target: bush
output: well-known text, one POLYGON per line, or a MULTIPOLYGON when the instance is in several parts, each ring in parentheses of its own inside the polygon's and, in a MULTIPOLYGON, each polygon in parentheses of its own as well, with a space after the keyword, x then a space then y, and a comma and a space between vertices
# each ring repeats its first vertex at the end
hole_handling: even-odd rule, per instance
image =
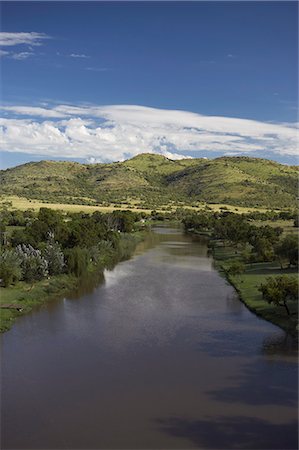
POLYGON ((289 301, 298 301, 298 279, 294 277, 288 276, 284 276, 272 277, 268 277, 265 283, 261 285, 258 289, 262 294, 263 298, 269 303, 274 303, 275 305, 284 306, 286 310, 288 315, 291 315, 287 303, 289 301))
POLYGON ((228 269, 227 268, 227 272, 231 275, 235 276, 236 275, 242 274, 245 270, 245 265, 240 261, 233 261, 230 265, 228 269))
POLYGON ((66 251, 67 265, 67 269, 69 273, 73 273, 77 276, 79 276, 83 275, 86 271, 91 258, 89 251, 85 248, 75 247, 66 251))
POLYGON ((295 266, 298 265, 298 241, 297 236, 293 235, 288 235, 283 239, 281 240, 279 244, 275 247, 275 253, 280 262, 281 266, 283 265, 283 260, 287 260, 290 266, 293 265, 295 266))
POLYGON ((37 281, 42 279, 48 275, 48 263, 46 259, 42 255, 41 251, 33 248, 30 244, 26 245, 22 244, 18 245, 16 250, 21 261, 21 266, 23 274, 23 280, 27 282, 37 281))
POLYGON ((64 255, 59 244, 55 242, 53 236, 51 236, 45 248, 44 252, 44 256, 48 263, 48 270, 50 275, 57 275, 63 272, 65 265, 64 259, 64 255))
POLYGON ((1 253, 0 258, 0 276, 2 284, 6 287, 20 280, 22 276, 21 259, 17 252, 14 250, 6 250, 1 253))

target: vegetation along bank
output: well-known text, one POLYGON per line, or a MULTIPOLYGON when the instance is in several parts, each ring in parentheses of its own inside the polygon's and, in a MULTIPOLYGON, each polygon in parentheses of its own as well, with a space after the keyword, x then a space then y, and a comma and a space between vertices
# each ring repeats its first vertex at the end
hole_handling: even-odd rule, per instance
POLYGON ((1 210, 1 242, 0 265, 1 292, 0 303, 0 331, 8 330, 18 316, 31 311, 33 307, 40 305, 51 299, 60 298, 76 290, 87 278, 91 281, 100 279, 105 269, 111 269, 116 263, 129 257, 134 250, 136 245, 143 237, 143 224, 142 215, 129 211, 115 211, 109 214, 104 214, 97 212, 91 215, 82 213, 66 214, 42 207, 37 215, 32 211, 15 211, 1 210))
POLYGON ((298 262, 298 216, 294 211, 276 213, 255 213, 239 215, 228 212, 215 213, 205 212, 186 216, 183 220, 186 231, 194 233, 204 234, 210 237, 209 246, 213 254, 216 266, 236 289, 241 299, 251 311, 294 335, 298 334, 298 280, 297 276, 298 262), (290 220, 293 225, 293 229, 290 233, 290 220))

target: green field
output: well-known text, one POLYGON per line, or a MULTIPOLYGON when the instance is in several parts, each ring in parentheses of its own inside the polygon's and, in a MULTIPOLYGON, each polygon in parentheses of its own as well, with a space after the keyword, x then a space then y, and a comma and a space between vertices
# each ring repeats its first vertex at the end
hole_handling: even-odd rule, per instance
POLYGON ((235 248, 216 246, 214 249, 214 257, 216 261, 216 265, 238 292, 240 298, 251 311, 265 319, 277 325, 283 329, 293 334, 296 334, 298 319, 298 302, 291 302, 288 304, 290 308, 291 316, 288 315, 284 307, 271 304, 263 300, 261 292, 258 291, 258 287, 265 282, 267 277, 281 275, 289 275, 297 277, 297 269, 283 269, 282 271, 277 262, 270 262, 246 264, 246 269, 244 273, 236 276, 229 275, 226 271, 231 261, 240 257, 235 248))
MULTIPOLYGON (((134 212, 143 212, 147 214, 151 214, 151 209, 146 209, 139 207, 136 201, 128 199, 126 203, 122 204, 109 204, 109 206, 94 206, 83 204, 51 203, 39 200, 26 198, 19 196, 10 196, 2 195, 0 198, 0 206, 4 207, 8 209, 12 209, 24 211, 30 209, 38 211, 42 207, 46 207, 51 209, 74 213, 79 212, 92 213, 96 211, 109 212, 116 210, 114 209, 123 210, 127 210, 129 209, 134 212)), ((180 203, 173 203, 172 206, 168 207, 166 211, 174 211, 178 208, 184 208, 194 212, 203 210, 208 207, 212 211, 218 211, 225 210, 240 214, 244 214, 257 211, 262 212, 270 211, 266 208, 240 207, 237 208, 228 204, 218 204, 216 203, 210 204, 202 202, 198 202, 193 206, 187 205, 180 203)), ((159 212, 165 212, 166 208, 166 205, 162 205, 154 209, 159 212)))

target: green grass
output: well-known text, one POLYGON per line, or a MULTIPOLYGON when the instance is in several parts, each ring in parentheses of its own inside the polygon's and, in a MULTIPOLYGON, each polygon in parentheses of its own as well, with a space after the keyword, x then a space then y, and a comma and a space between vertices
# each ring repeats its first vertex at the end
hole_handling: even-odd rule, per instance
POLYGON ((284 274, 296 277, 297 273, 296 269, 285 269, 281 270, 277 262, 270 262, 246 264, 246 269, 244 274, 232 276, 227 273, 227 269, 232 259, 240 259, 240 254, 232 247, 225 247, 215 246, 214 251, 214 255, 216 266, 226 277, 230 283, 234 286, 238 293, 242 302, 253 312, 257 315, 269 321, 294 335, 298 332, 298 302, 288 302, 291 314, 289 317, 284 307, 273 305, 263 300, 262 295, 258 290, 259 286, 264 283, 267 277, 280 275, 284 274))
MULTIPOLYGON (((98 205, 94 206, 84 204, 80 204, 58 203, 60 202, 52 203, 34 199, 29 199, 24 197, 13 195, 14 196, 3 195, 0 198, 0 207, 3 206, 11 210, 15 209, 24 211, 30 209, 37 211, 42 207, 46 207, 55 210, 67 212, 79 212, 92 213, 96 211, 100 211, 104 213, 113 211, 116 209, 116 205, 102 206, 98 205)), ((196 206, 184 205, 176 203, 173 203, 170 209, 172 211, 182 207, 194 212, 203 210, 206 206, 210 207, 211 211, 220 211, 225 206, 226 210, 240 214, 256 211, 264 212, 269 211, 265 208, 238 207, 237 209, 233 206, 226 204, 218 204, 214 203, 212 204, 200 203, 198 202, 196 206)), ((140 206, 136 200, 128 199, 126 203, 122 204, 117 204, 117 209, 122 210, 127 210, 129 209, 134 212, 143 212, 149 215, 153 209, 159 212, 164 212, 163 208, 167 206, 162 204, 158 207, 154 207, 145 209, 140 206)), ((13 231, 13 227, 9 227, 7 228, 13 231)), ((15 229, 21 228, 23 227, 15 227, 15 229)))
POLYGON ((78 279, 71 275, 64 275, 66 274, 37 282, 32 285, 22 282, 8 288, 0 288, 0 305, 7 304, 13 304, 21 307, 22 311, 0 308, 0 332, 7 331, 18 317, 31 311, 35 307, 53 299, 58 298, 69 293, 77 287, 78 279))
POLYGON ((299 229, 298 227, 294 227, 294 220, 280 220, 274 221, 270 220, 264 221, 256 220, 252 222, 252 223, 257 226, 263 226, 267 225, 275 228, 279 227, 283 229, 283 236, 285 236, 291 234, 298 234, 299 229))

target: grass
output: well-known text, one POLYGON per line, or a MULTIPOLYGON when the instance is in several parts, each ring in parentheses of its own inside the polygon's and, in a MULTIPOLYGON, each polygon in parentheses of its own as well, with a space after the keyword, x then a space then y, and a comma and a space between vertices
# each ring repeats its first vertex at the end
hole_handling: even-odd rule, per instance
MULTIPOLYGON (((0 197, 0 207, 5 205, 9 209, 18 209, 23 211, 31 209, 38 211, 41 207, 45 207, 66 212, 79 212, 92 213, 96 211, 109 212, 116 210, 114 203, 107 206, 95 206, 80 204, 56 203, 43 202, 35 199, 30 199, 23 197, 14 195, 10 196, 9 195, 0 197)), ((241 214, 256 211, 265 212, 270 211, 264 208, 237 207, 226 204, 210 204, 202 202, 203 203, 198 203, 194 206, 173 203, 171 207, 171 211, 174 211, 178 208, 185 208, 191 211, 200 211, 208 207, 213 211, 221 211, 224 207, 225 210, 241 214)), ((126 204, 118 204, 116 209, 125 210, 130 209, 131 211, 138 212, 143 212, 150 215, 151 210, 141 208, 137 206, 138 202, 132 199, 128 199, 126 204)), ((168 205, 163 205, 155 209, 159 212, 163 212, 163 209, 168 205)))
POLYGON ((18 311, 13 309, 0 308, 0 332, 7 331, 18 317, 31 311, 35 307, 41 305, 50 300, 66 295, 75 289, 78 284, 78 279, 71 275, 64 274, 40 281, 30 285, 24 282, 20 282, 15 285, 8 288, 0 288, 0 305, 7 304, 17 305, 22 308, 22 311, 18 311))
POLYGON ((298 302, 288 302, 291 314, 292 315, 288 315, 284 307, 273 305, 263 300, 261 292, 258 291, 259 286, 264 283, 267 277, 280 275, 284 274, 296 277, 297 273, 296 269, 280 269, 280 266, 275 262, 270 262, 246 264, 246 269, 243 274, 234 276, 228 274, 227 271, 230 262, 234 259, 241 259, 239 254, 233 247, 228 247, 214 246, 214 258, 216 262, 216 266, 226 277, 230 283, 234 286, 238 293, 241 300, 252 312, 278 326, 294 335, 298 332, 298 302))
POLYGON ((294 227, 294 220, 284 220, 270 221, 272 220, 262 221, 256 220, 252 223, 257 226, 263 226, 267 225, 275 228, 279 227, 283 229, 283 236, 291 234, 298 234, 298 227, 294 227))
MULTIPOLYGON (((11 209, 27 210, 29 209, 38 210, 42 207, 46 207, 51 209, 64 211, 67 212, 82 212, 91 213, 96 211, 109 212, 115 210, 114 205, 106 206, 93 206, 81 204, 54 203, 43 202, 38 200, 30 199, 30 200, 24 197, 14 196, 4 196, 0 201, 0 205, 4 205, 8 202, 11 202, 11 209)), ((149 211, 134 207, 130 210, 135 211, 143 211, 149 214, 149 211)), ((125 205, 120 205, 116 208, 125 210, 129 207, 125 205)))

